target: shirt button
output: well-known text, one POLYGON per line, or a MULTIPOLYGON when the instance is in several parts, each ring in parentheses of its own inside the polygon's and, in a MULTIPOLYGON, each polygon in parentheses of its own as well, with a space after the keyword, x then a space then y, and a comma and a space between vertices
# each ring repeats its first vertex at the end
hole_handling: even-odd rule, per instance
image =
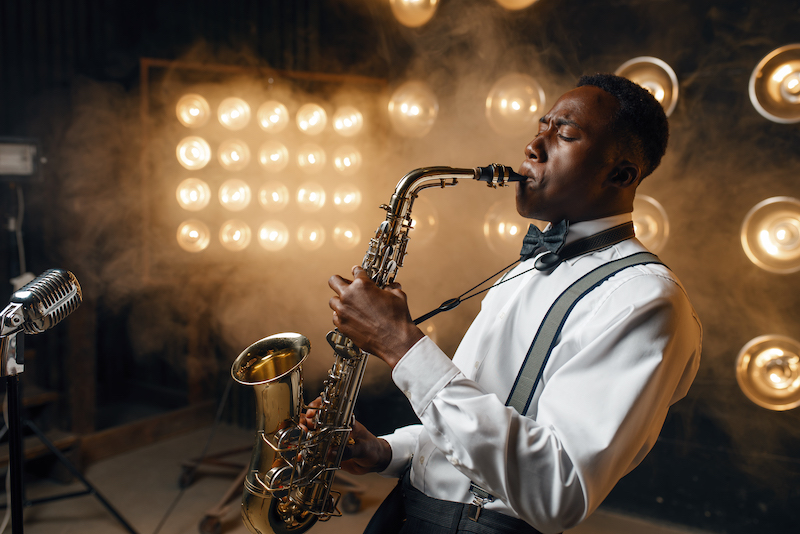
POLYGON ((460 463, 457 458, 454 457, 450 459, 450 463, 454 466, 458 467, 460 464, 460 463))
POLYGON ((480 367, 480 363, 479 362, 475 362, 474 366, 476 370, 477 369, 480 367))
POLYGON ((424 458, 425 460, 424 456, 420 456, 419 460, 420 464, 424 464, 424 458))

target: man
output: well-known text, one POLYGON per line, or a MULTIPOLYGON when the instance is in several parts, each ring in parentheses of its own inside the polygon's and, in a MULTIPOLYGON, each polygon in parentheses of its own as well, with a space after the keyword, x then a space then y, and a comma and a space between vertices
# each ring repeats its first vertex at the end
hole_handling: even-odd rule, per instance
MULTIPOLYGON (((378 472, 399 477, 408 470, 403 488, 407 517, 401 532, 528 532, 557 533, 576 525, 596 509, 620 478, 640 463, 654 444, 670 406, 685 395, 695 375, 700 357, 701 325, 678 279, 662 264, 635 265, 619 271, 579 300, 567 317, 524 415, 505 404, 535 333, 551 305, 568 286, 598 266, 647 250, 634 237, 564 261, 550 272, 532 268, 544 251, 535 251, 488 292, 480 311, 451 360, 411 322, 405 295, 397 285, 380 290, 358 266, 353 269, 353 281, 335 275, 328 282, 336 294, 330 301, 335 326, 362 348, 390 365, 394 382, 406 394, 421 423, 378 439, 356 422, 344 469, 354 473, 378 472), (467 512, 465 503, 478 502, 480 510, 467 512), (478 516, 478 525, 469 525, 467 516, 478 516)), ((569 222, 566 244, 630 222, 636 188, 659 164, 669 136, 665 114, 656 100, 638 85, 610 74, 580 78, 577 88, 565 93, 540 121, 539 133, 526 147, 516 194, 517 211, 523 216, 554 223, 569 222)))

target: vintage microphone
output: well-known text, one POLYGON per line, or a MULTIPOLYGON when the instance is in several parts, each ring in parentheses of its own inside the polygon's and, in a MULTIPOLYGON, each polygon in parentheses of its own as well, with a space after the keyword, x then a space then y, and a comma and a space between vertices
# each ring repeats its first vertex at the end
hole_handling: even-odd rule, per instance
POLYGON ((12 534, 21 534, 23 522, 23 484, 22 480, 24 461, 21 426, 19 395, 19 374, 24 371, 24 333, 36 334, 53 327, 76 309, 82 301, 82 293, 78 281, 70 271, 51 268, 12 294, 9 305, 0 313, 0 376, 6 376, 8 401, 9 459, 11 497, 12 534), (10 349, 15 338, 17 342, 12 353, 10 349))

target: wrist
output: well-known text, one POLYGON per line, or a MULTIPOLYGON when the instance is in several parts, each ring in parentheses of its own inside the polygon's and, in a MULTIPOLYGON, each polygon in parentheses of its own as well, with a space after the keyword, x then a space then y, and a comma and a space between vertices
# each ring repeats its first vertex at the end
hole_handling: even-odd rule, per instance
POLYGON ((386 470, 391 462, 392 458, 392 450, 390 445, 387 440, 379 437, 378 442, 377 460, 375 464, 375 472, 381 472, 386 470))

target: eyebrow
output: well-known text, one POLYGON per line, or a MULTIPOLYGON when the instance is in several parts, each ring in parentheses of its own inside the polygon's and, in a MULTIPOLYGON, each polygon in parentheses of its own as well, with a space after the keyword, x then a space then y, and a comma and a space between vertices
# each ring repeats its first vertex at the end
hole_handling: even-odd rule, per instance
MULTIPOLYGON (((563 118, 559 118, 555 120, 556 125, 559 126, 566 125, 574 127, 580 130, 583 128, 576 122, 568 119, 563 118)), ((549 122, 549 118, 546 116, 544 116, 539 119, 539 123, 545 123, 549 122)))

